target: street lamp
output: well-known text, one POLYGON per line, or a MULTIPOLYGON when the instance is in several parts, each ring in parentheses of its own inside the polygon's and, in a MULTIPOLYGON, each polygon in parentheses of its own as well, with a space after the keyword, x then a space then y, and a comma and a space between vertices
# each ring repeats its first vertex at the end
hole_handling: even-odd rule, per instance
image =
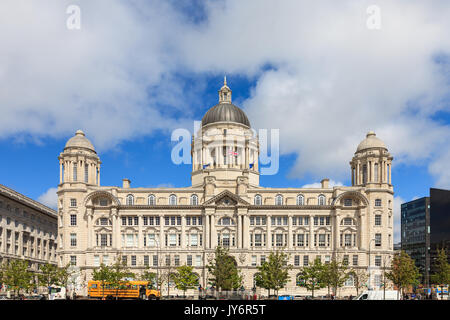
POLYGON ((160 244, 158 239, 155 235, 155 241, 157 245, 157 255, 156 276, 156 282, 157 290, 158 290, 160 294, 161 292, 160 288, 161 289, 159 285, 159 266, 160 258, 159 254, 160 248, 160 244))
POLYGON ((369 284, 368 289, 371 290, 372 290, 371 283, 371 242, 374 241, 375 241, 375 239, 371 239, 369 242, 369 263, 368 267, 369 271, 369 284))

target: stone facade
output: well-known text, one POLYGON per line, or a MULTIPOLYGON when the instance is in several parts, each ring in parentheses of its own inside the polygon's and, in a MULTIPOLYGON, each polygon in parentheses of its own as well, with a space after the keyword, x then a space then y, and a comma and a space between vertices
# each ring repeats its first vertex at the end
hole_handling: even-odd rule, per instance
POLYGON ((5 186, 0 185, 0 264, 13 259, 24 259, 29 261, 30 269, 34 271, 38 271, 41 264, 50 263, 56 264, 57 234, 57 213, 53 210, 5 186))
MULTIPOLYGON (((243 274, 245 289, 253 289, 257 267, 273 250, 280 249, 289 254, 292 267, 289 284, 279 292, 305 296, 310 293, 296 285, 296 276, 304 265, 310 263, 319 255, 325 264, 333 257, 349 260, 350 267, 368 269, 370 251, 371 285, 375 288, 379 285, 382 263, 389 260, 393 252, 393 187, 391 183, 391 171, 392 159, 383 142, 371 131, 358 147, 351 162, 352 186, 329 186, 329 179, 323 179, 320 188, 269 188, 260 186, 258 163, 259 148, 258 137, 254 135, 244 114, 236 114, 236 107, 231 104, 231 91, 226 84, 219 91, 219 108, 213 107, 192 141, 192 185, 184 188, 132 188, 129 180, 124 178, 122 187, 100 185, 100 160, 93 146, 80 130, 69 140, 60 156, 60 183, 58 187, 58 249, 60 266, 72 261, 79 273, 78 286, 79 294, 87 294, 86 284, 95 268, 101 263, 112 263, 119 256, 126 260, 131 270, 139 274, 148 264, 156 273, 177 265, 189 264, 193 266, 203 287, 208 286, 207 264, 219 244, 229 248, 243 274)), ((341 295, 355 295, 356 291, 349 281, 341 291, 341 295)), ((325 288, 317 294, 325 294, 325 288)))

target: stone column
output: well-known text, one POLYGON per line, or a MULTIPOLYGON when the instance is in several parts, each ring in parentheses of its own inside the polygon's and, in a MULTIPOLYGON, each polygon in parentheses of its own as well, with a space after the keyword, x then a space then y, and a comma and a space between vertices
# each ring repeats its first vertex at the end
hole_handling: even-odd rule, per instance
POLYGON ((340 209, 335 209, 334 212, 334 217, 333 222, 334 228, 332 228, 332 233, 334 233, 333 241, 334 239, 333 248, 331 249, 335 250, 339 248, 340 248, 340 226, 339 222, 340 218, 340 209))
MULTIPOLYGON (((165 247, 164 227, 164 216, 162 215, 160 215, 160 230, 159 243, 160 249, 165 247)), ((158 262, 159 264, 159 261, 158 262)))
POLYGON ((138 244, 138 249, 142 249, 143 247, 142 227, 142 223, 143 223, 142 219, 142 215, 138 215, 138 241, 137 246, 138 244))
POLYGON ((215 213, 213 213, 210 215, 211 225, 211 234, 210 245, 211 249, 214 249, 217 245, 217 235, 216 228, 215 223, 216 225, 216 220, 215 213))
POLYGON ((248 249, 249 247, 249 217, 246 211, 245 214, 243 216, 243 249, 248 249))
POLYGON ((242 240, 243 236, 242 231, 242 216, 238 208, 237 219, 237 248, 241 249, 242 247, 242 240))
POLYGON ((359 185, 360 183, 360 162, 358 161, 356 165, 356 185, 359 185))
POLYGON ((204 236, 204 240, 205 244, 204 245, 205 249, 209 249, 210 247, 210 219, 209 215, 205 214, 204 216, 205 220, 204 236))
POLYGON ((270 250, 271 248, 271 215, 267 215, 266 221, 267 233, 266 231, 267 235, 266 242, 267 240, 266 246, 267 250, 270 250))
POLYGON ((187 215, 183 214, 181 216, 181 248, 184 249, 186 248, 186 216, 187 215))
POLYGON ((249 153, 248 140, 246 140, 245 153, 245 169, 249 169, 249 153))
POLYGON ((387 165, 389 166, 389 184, 392 184, 392 179, 391 181, 392 173, 392 164, 387 165))
POLYGON ((309 247, 311 250, 314 246, 314 239, 313 230, 314 216, 311 215, 309 218, 309 247))
POLYGON ((60 185, 63 181, 63 175, 62 164, 62 160, 60 160, 60 185))
POLYGON ((293 248, 292 237, 292 215, 289 215, 288 218, 288 248, 291 249, 293 248))

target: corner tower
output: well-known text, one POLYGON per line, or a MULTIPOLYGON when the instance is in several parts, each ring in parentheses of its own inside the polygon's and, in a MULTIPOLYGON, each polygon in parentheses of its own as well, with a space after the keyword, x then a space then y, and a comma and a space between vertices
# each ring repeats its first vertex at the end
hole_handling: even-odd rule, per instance
POLYGON ((389 153, 387 148, 383 141, 376 137, 376 134, 372 131, 367 133, 366 138, 358 146, 354 156, 350 163, 351 167, 352 186, 359 186, 392 188, 391 175, 393 157, 389 153))
POLYGON ((100 185, 100 168, 101 162, 92 144, 85 136, 84 132, 81 130, 77 130, 74 137, 70 138, 67 142, 63 151, 58 158, 60 163, 60 187, 69 187, 75 184, 100 185))
POLYGON ((219 103, 208 110, 202 119, 201 127, 193 138, 191 152, 193 163, 191 178, 193 187, 205 186, 207 195, 213 195, 226 189, 239 194, 245 193, 247 186, 259 186, 258 162, 259 152, 258 137, 251 128, 250 123, 246 115, 240 108, 233 104, 231 99, 232 91, 227 85, 225 77, 224 84, 218 92, 219 98, 219 103))

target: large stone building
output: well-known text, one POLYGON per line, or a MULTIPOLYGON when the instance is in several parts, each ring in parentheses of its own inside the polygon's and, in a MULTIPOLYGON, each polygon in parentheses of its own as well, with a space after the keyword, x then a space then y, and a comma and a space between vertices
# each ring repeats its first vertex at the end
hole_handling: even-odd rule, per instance
MULTIPOLYGON (((119 255, 137 274, 148 266, 158 273, 170 266, 187 264, 193 266, 203 287, 208 285, 207 265, 217 245, 228 247, 242 272, 245 289, 254 288, 254 276, 259 265, 276 249, 282 249, 290 255, 290 280, 283 292, 308 295, 306 290, 297 286, 296 277, 302 268, 319 256, 325 264, 335 257, 348 260, 350 266, 367 270, 369 262, 372 266, 371 287, 378 288, 381 281, 380 268, 393 254, 393 187, 391 183, 392 158, 383 142, 372 132, 360 143, 350 163, 352 186, 329 187, 329 179, 323 179, 320 188, 270 188, 260 186, 258 165, 259 143, 244 112, 231 102, 231 90, 225 83, 219 91, 219 103, 207 111, 202 120, 201 128, 192 139, 191 153, 193 161, 191 179, 192 185, 184 188, 131 188, 129 179, 124 179, 122 187, 100 185, 100 160, 92 144, 81 130, 69 140, 60 156, 60 183, 58 187, 59 261, 61 265, 71 262, 79 271, 79 289, 81 294, 86 293, 86 281, 91 278, 92 270, 102 263, 112 263, 119 255)), ((356 292, 350 279, 340 293, 350 295, 356 292)))
POLYGON ((57 246, 56 240, 57 236, 57 215, 56 211, 13 190, 3 185, 0 185, 0 264, 15 259, 23 259, 28 261, 31 270, 39 271, 39 266, 48 263, 57 264, 56 252, 57 246))

